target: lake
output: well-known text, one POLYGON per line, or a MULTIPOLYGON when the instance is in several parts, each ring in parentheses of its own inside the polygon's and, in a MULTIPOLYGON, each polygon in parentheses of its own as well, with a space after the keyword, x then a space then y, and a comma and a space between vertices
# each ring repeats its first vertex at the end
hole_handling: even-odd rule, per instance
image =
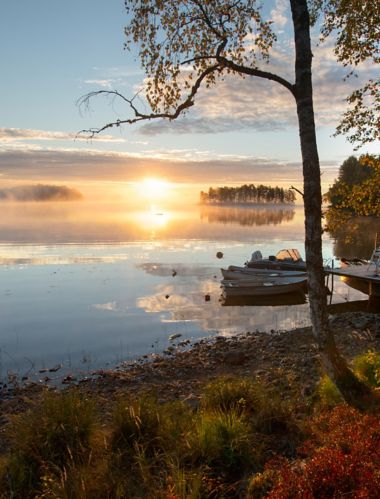
MULTIPOLYGON (((38 203, 1 203, 2 215, 0 225, 0 379, 4 381, 10 376, 40 379, 44 370, 59 367, 59 371, 48 373, 49 377, 58 379, 67 374, 87 374, 96 369, 111 367, 139 356, 162 352, 170 345, 181 341, 253 331, 284 330, 309 324, 308 303, 290 304, 284 301, 267 305, 229 305, 221 301, 220 267, 244 264, 254 250, 260 250, 264 256, 274 254, 282 248, 297 248, 303 257, 303 208, 248 208, 191 206, 169 211, 157 206, 138 211, 120 204, 83 202, 62 204, 38 203), (173 335, 180 335, 174 342, 168 339, 173 335), (223 259, 216 258, 217 252, 223 252, 223 259)), ((368 297, 335 279, 333 303, 341 303, 364 299, 368 297)), ((325 261, 332 261, 337 245, 342 252, 342 240, 334 242, 324 234, 323 249, 325 261)))

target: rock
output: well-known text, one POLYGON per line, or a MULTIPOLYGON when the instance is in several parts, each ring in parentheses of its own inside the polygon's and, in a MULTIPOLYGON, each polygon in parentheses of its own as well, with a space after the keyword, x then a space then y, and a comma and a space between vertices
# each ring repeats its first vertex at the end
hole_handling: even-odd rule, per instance
POLYGON ((51 372, 57 372, 62 366, 63 365, 59 365, 55 366, 51 368, 50 367, 48 371, 51 372))
POLYGON ((170 335, 168 339, 171 341, 172 341, 182 336, 182 334, 178 333, 170 335))

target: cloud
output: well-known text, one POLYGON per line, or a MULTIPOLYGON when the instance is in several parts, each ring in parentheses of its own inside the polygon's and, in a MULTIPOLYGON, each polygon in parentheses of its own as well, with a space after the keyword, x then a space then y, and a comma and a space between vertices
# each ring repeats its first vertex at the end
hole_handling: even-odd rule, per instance
MULTIPOLYGON (((28 140, 59 141, 72 141, 76 140, 80 141, 87 140, 85 137, 77 136, 77 133, 68 132, 46 131, 29 129, 9 128, 0 128, 0 139, 4 142, 15 142, 28 140)), ((108 135, 100 135, 91 140, 102 142, 124 142, 123 137, 115 137, 108 135)))
POLYGON ((84 83, 92 85, 96 85, 101 87, 104 88, 111 89, 113 85, 113 84, 118 82, 118 80, 113 79, 109 78, 111 79, 94 79, 84 80, 84 83))
POLYGON ((25 185, 14 187, 0 189, 0 201, 34 201, 38 202, 43 201, 76 201, 82 199, 83 197, 81 193, 75 189, 64 186, 36 184, 38 185, 25 185))
MULTIPOLYGON (((278 131, 297 127, 297 117, 294 99, 289 91, 275 82, 248 76, 244 78, 234 75, 227 75, 208 89, 201 87, 196 97, 195 105, 185 116, 171 122, 159 120, 143 124, 138 131, 143 135, 148 136, 171 133, 178 134, 213 134, 223 132, 249 130, 259 132, 278 131)), ((370 78, 376 78, 377 68, 367 63, 362 65, 356 77, 347 78, 348 69, 336 62, 333 39, 319 46, 317 37, 313 42, 313 77, 315 117, 317 126, 335 128, 347 107, 346 97, 370 78)), ((269 64, 262 67, 264 70, 281 76, 291 83, 294 83, 294 42, 288 38, 284 38, 276 44, 272 51, 269 64)), ((282 1, 277 3, 279 8, 284 5, 282 1)))
MULTIPOLYGON (((282 161, 274 157, 257 157, 246 155, 232 155, 219 154, 214 151, 200 151, 194 150, 166 149, 164 150, 152 150, 139 154, 133 154, 87 150, 16 150, 0 151, 0 174, 3 182, 26 180, 41 182, 41 178, 51 181, 77 182, 82 181, 111 181, 122 182, 135 181, 147 176, 153 177, 168 178, 173 182, 184 183, 212 183, 209 185, 246 182, 248 178, 253 182, 265 182, 270 178, 273 183, 296 183, 302 180, 302 167, 300 162, 282 161)), ((326 180, 336 174, 338 165, 334 162, 322 162, 322 168, 327 173, 322 177, 326 180)))
POLYGON ((276 0, 276 4, 275 7, 276 8, 271 11, 271 15, 273 22, 279 26, 283 27, 287 24, 288 20, 286 13, 288 10, 288 3, 283 0, 276 0))

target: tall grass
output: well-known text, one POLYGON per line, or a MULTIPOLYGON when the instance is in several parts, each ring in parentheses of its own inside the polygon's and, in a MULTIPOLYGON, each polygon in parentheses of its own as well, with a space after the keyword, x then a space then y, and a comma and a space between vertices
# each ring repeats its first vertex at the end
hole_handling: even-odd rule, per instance
POLYGON ((74 391, 60 393, 45 392, 40 404, 26 414, 15 417, 9 435, 12 445, 12 451, 5 476, 14 497, 28 497, 25 491, 38 491, 41 487, 44 478, 71 465, 77 465, 90 460, 91 452, 90 440, 94 429, 95 421, 94 405, 92 401, 82 398, 74 391))
MULTIPOLYGON (((9 453, 0 460, 0 498, 113 499, 135 498, 158 499, 181 499, 243 497, 246 490, 249 497, 262 497, 275 484, 276 470, 266 470, 266 462, 276 454, 291 460, 295 460, 296 450, 307 434, 295 416, 301 419, 305 413, 295 414, 299 405, 290 401, 284 401, 276 390, 247 379, 224 377, 207 384, 200 395, 200 405, 195 409, 185 402, 160 402, 156 396, 122 397, 112 406, 107 407, 113 415, 100 425, 96 422, 94 401, 83 398, 77 390, 60 393, 45 392, 40 404, 21 416, 15 417, 9 435, 11 444, 9 453)), ((357 363, 369 379, 368 365, 377 367, 372 355, 357 363)), ((324 393, 334 389, 326 378, 324 393)), ((326 398, 331 401, 331 394, 326 398)))

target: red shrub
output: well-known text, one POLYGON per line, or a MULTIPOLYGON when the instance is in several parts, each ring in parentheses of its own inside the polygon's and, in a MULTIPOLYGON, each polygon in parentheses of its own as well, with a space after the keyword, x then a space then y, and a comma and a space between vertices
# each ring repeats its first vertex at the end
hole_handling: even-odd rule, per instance
POLYGON ((311 424, 312 438, 301 450, 305 458, 291 463, 285 460, 274 462, 268 465, 267 469, 276 470, 278 480, 268 497, 274 499, 297 498, 301 499, 314 498, 327 498, 340 497, 344 495, 357 498, 378 498, 380 487, 380 418, 361 414, 353 409, 346 406, 340 406, 330 412, 324 413, 313 420, 311 424))

